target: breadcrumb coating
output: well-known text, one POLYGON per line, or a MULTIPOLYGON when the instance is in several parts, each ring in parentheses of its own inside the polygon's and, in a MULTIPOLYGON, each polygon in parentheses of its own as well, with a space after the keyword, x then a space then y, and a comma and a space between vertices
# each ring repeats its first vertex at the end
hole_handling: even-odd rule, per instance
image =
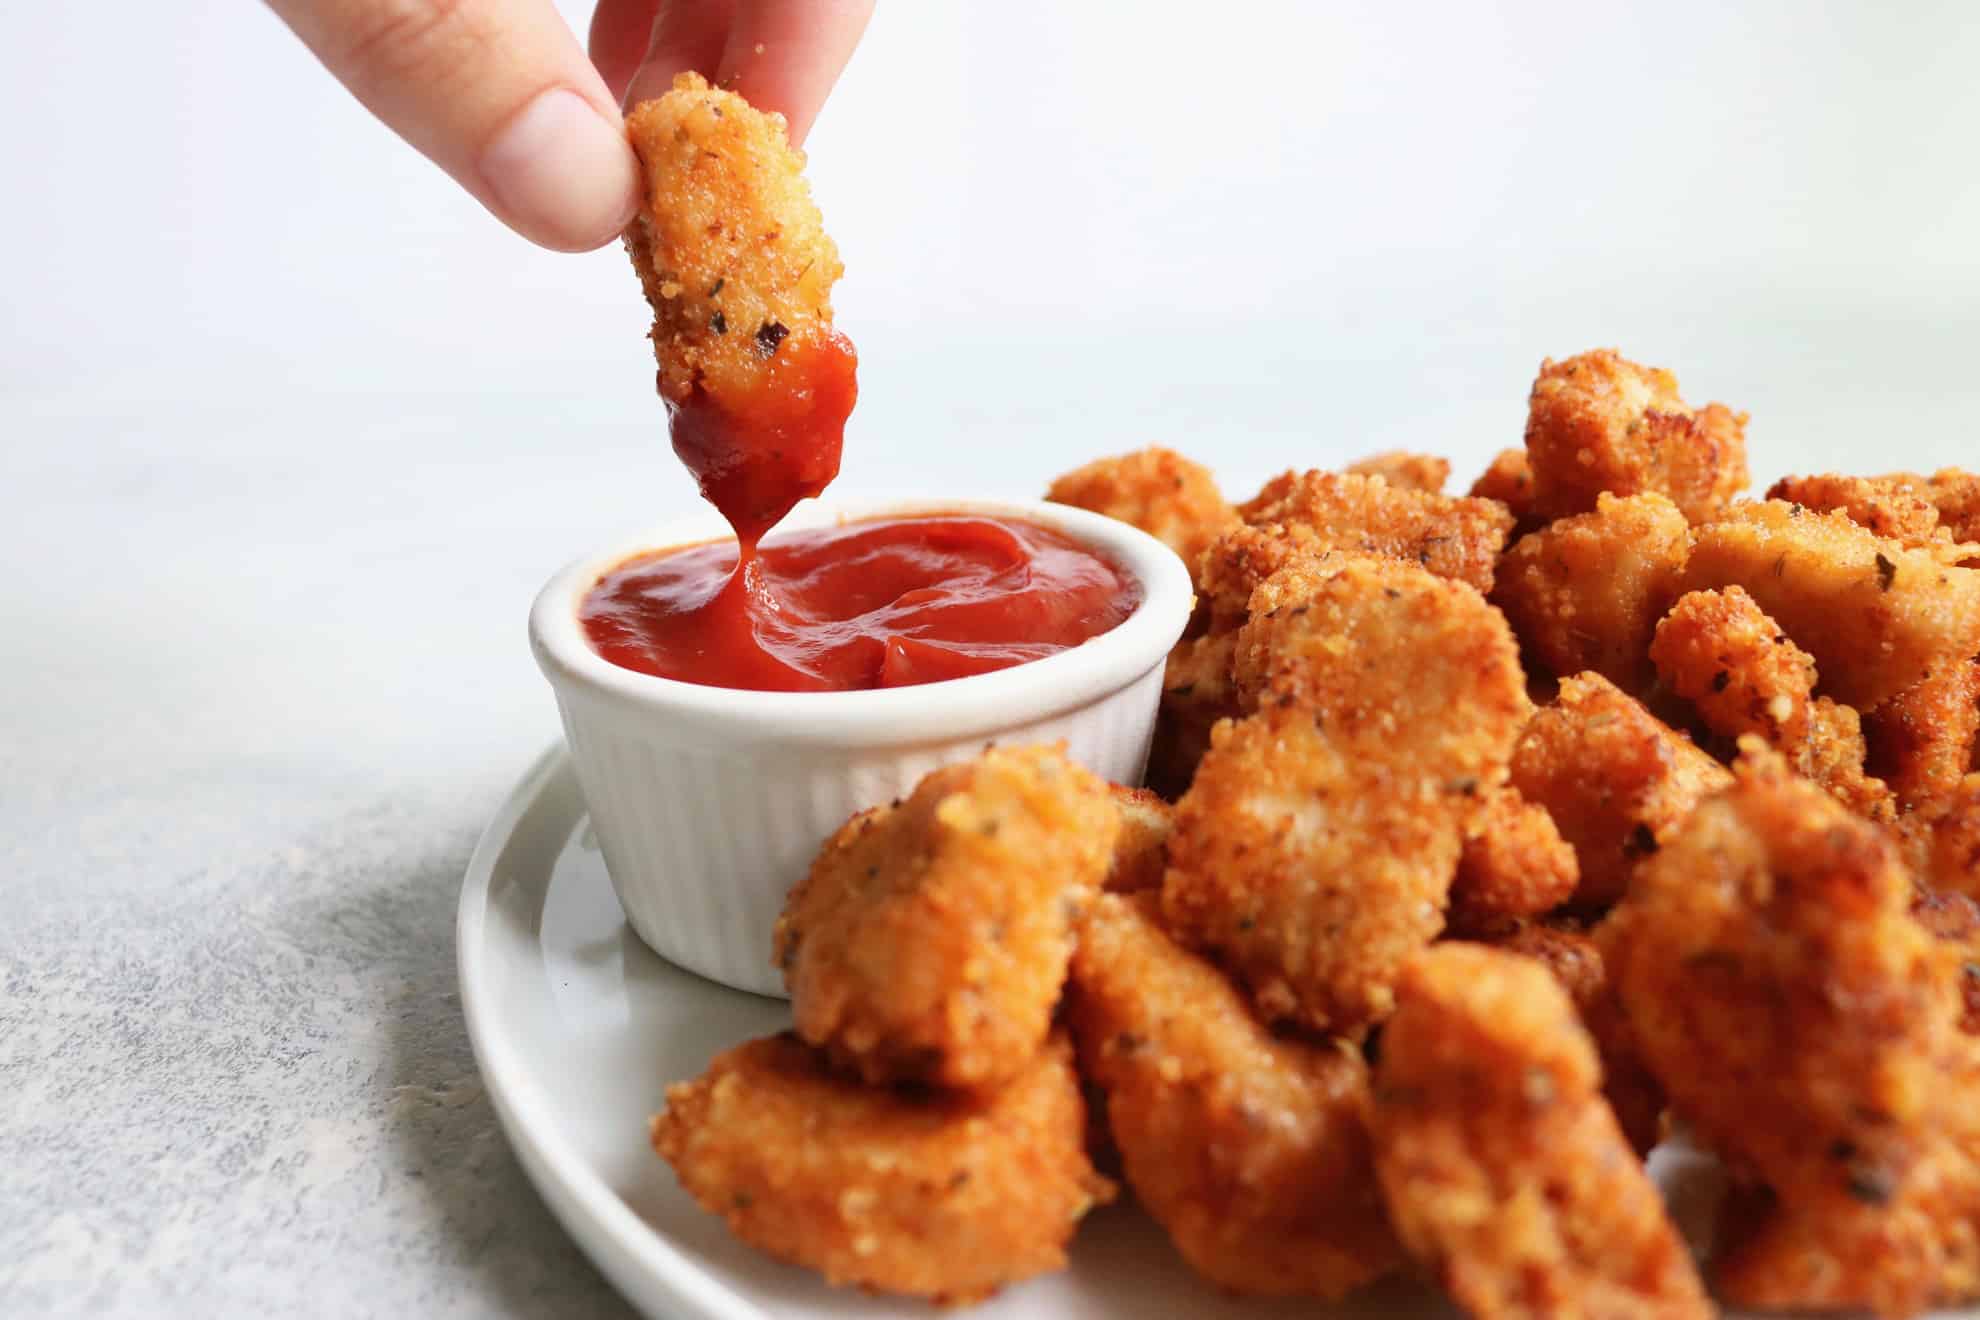
POLYGON ((1980 475, 1956 468, 1947 468, 1934 473, 1927 485, 1927 495, 1938 509, 1941 520, 1955 542, 1970 543, 1980 542, 1980 475))
POLYGON ((1325 715, 1299 706, 1273 705, 1242 721, 1219 723, 1189 791, 1178 804, 1163 892, 1165 921, 1184 943, 1212 951, 1248 986, 1262 1015, 1335 1034, 1355 1033, 1385 1017, 1393 1006, 1393 982, 1406 958, 1437 935, 1460 848, 1460 815, 1470 800, 1458 784, 1417 767, 1357 758, 1353 743, 1329 736, 1325 715))
POLYGON ((1251 597, 1259 585, 1288 565, 1317 563, 1336 553, 1312 528, 1296 524, 1263 524, 1234 527, 1211 543, 1199 564, 1201 593, 1207 608, 1209 633, 1231 632, 1249 621, 1251 597))
POLYGON ((1645 691, 1654 676, 1646 653, 1657 622, 1677 596, 1690 544, 1690 529, 1683 514, 1664 496, 1649 493, 1623 498, 1604 493, 1594 512, 1562 518, 1516 542, 1501 559, 1491 600, 1505 612, 1526 651, 1557 676, 1595 670, 1630 692, 1645 691))
POLYGON ((1447 459, 1437 456, 1398 450, 1380 452, 1350 464, 1343 470, 1348 474, 1383 477, 1392 487, 1441 494, 1449 477, 1452 465, 1447 459))
POLYGON ((1952 567, 1858 526, 1842 513, 1817 514, 1783 501, 1737 505, 1721 521, 1699 529, 1685 576, 1686 590, 1740 585, 1817 662, 1827 696, 1866 712, 1927 677, 1938 667, 1980 654, 1980 570, 1952 567))
POLYGON ((1471 497, 1491 499, 1505 506, 1514 519, 1514 537, 1522 536, 1538 528, 1546 521, 1539 517, 1536 506, 1533 474, 1527 451, 1522 447, 1501 450, 1487 468, 1474 482, 1468 493, 1471 497))
POLYGON ((1242 714, 1230 670, 1236 642, 1235 631, 1214 631, 1199 637, 1182 639, 1167 657, 1146 778, 1149 787, 1162 797, 1173 800, 1185 793, 1209 744, 1211 730, 1219 720, 1242 714))
POLYGON ((1980 659, 1940 665, 1923 680, 1884 703, 1864 724, 1873 769, 1889 783, 1904 810, 1917 809, 1956 791, 1965 775, 1975 768, 1980 752, 1980 659))
POLYGON ((1085 1112, 1068 1042, 1061 1036, 1033 1055, 1006 1087, 984 1094, 908 1092, 862 1086, 829 1070, 821 1055, 786 1033, 745 1043, 717 1057, 702 1078, 668 1087, 666 1110, 651 1121, 651 1142, 703 1209, 723 1219, 738 1238, 780 1259, 819 1271, 832 1283, 956 1304, 982 1300, 1006 1284, 1065 1267, 1065 1246, 1085 1212, 1114 1198, 1113 1186, 1093 1170, 1084 1148, 1085 1112))
POLYGON ((1086 509, 1136 526, 1171 547, 1195 575, 1203 553, 1217 536, 1239 521, 1234 509, 1221 493, 1210 470, 1166 448, 1154 447, 1097 460, 1058 477, 1046 492, 1049 501, 1086 509))
POLYGON ((1602 1067, 1604 1094, 1633 1150, 1645 1157, 1661 1139, 1665 1097, 1662 1089, 1646 1068, 1634 1044, 1595 936, 1569 921, 1557 918, 1546 921, 1524 922, 1507 931, 1478 941, 1498 950, 1530 958, 1544 965, 1567 991, 1596 1046, 1602 1067))
POLYGON ((1475 945, 1451 943, 1418 954, 1403 974, 1397 1011, 1384 1033, 1375 1091, 1375 1162, 1392 1218, 1407 1247, 1467 1314, 1483 1320, 1519 1317, 1709 1317, 1715 1313, 1654 1184, 1636 1158, 1601 1092, 1598 1055, 1566 992, 1548 971, 1530 960, 1475 945))
POLYGON ((1089 911, 1075 958, 1068 1012, 1085 1074, 1098 1081, 1128 1183, 1196 1272, 1234 1293, 1336 1298, 1393 1269, 1401 1259, 1374 1185, 1366 1123, 1368 1075, 1358 1050, 1273 1037, 1250 1013, 1242 998, 1215 966, 1176 945, 1159 927, 1155 894, 1103 897, 1089 911))
POLYGON ((783 116, 757 110, 737 94, 712 87, 696 73, 681 73, 667 94, 636 106, 627 116, 628 134, 646 174, 639 213, 625 234, 626 243, 655 316, 652 332, 663 398, 684 403, 698 387, 719 398, 750 393, 765 376, 780 345, 831 330, 830 292, 844 269, 803 176, 804 154, 789 145, 783 116))
POLYGON ((1909 549, 1926 550, 1944 562, 1957 563, 1980 553, 1980 546, 1956 546, 1949 529, 1943 527, 1939 511, 1926 494, 1930 484, 1918 478, 1846 476, 1834 473, 1783 478, 1767 490, 1766 498, 1798 504, 1817 512, 1839 512, 1878 536, 1894 540, 1909 549))
POLYGON ((1462 850, 1450 894, 1448 925, 1453 932, 1474 933, 1494 930, 1510 920, 1540 915, 1568 902, 1578 886, 1579 870, 1575 855, 1546 810, 1507 787, 1488 794, 1480 810, 1466 822, 1462 850))
POLYGON ((1741 1197, 1714 1267, 1717 1286, 1730 1303, 1767 1308, 1863 1307, 1891 1317, 1969 1295, 1980 1280, 1980 1179, 1976 1175, 1973 1050, 1960 1032, 1957 951, 1911 919, 1912 881, 1890 838, 1764 754, 1743 760, 1737 784, 1703 804, 1644 867, 1600 934, 1603 949, 1637 1044, 1682 1118, 1759 1194, 1741 1197))
POLYGON ((1642 860, 1655 855, 1701 798, 1731 782, 1729 773, 1682 734, 1661 723, 1640 704, 1598 674, 1587 673, 1564 680, 1555 703, 1538 711, 1516 748, 1511 765, 1511 783, 1527 799, 1544 807, 1575 851, 1581 875, 1575 902, 1584 907, 1601 907, 1621 897, 1642 860))
POLYGON ((1173 807, 1150 789, 1109 785, 1121 822, 1104 886, 1108 891, 1125 893, 1160 888, 1166 864, 1166 844, 1173 827, 1173 807))
POLYGON ((1510 751, 1532 711, 1515 641, 1503 616, 1466 584, 1441 578, 1410 562, 1352 554, 1293 562, 1259 585, 1250 601, 1250 620, 1238 633, 1232 672, 1241 702, 1249 710, 1264 704, 1296 704, 1321 712, 1328 737, 1348 745, 1351 756, 1401 758, 1479 798, 1503 782, 1510 751))
POLYGON ((1914 897, 1911 913, 1934 937, 1955 946, 1961 964, 1960 975, 1962 1002, 1961 1031, 1970 1036, 1980 1036, 1980 902, 1970 895, 1956 892, 1943 892, 1921 887, 1914 897))
POLYGON ((1384 477, 1316 471, 1282 473, 1238 510, 1251 525, 1288 524, 1308 528, 1322 547, 1395 557, 1416 562, 1434 574, 1466 582, 1484 594, 1491 590, 1495 565, 1512 525, 1512 516, 1496 501, 1450 496, 1393 486, 1384 477))
POLYGON ((1948 797, 1935 803, 1930 814, 1930 844, 1928 872, 1931 883, 1938 888, 1980 900, 1980 773, 1966 777, 1948 797))
POLYGON ((1543 364, 1530 394, 1525 444, 1534 479, 1534 504, 1541 517, 1551 519, 1592 511, 1603 493, 1624 496, 1653 492, 1667 496, 1693 524, 1714 519, 1748 482, 1744 435, 1746 416, 1715 402, 1695 411, 1679 397, 1676 378, 1666 370, 1643 367, 1606 348, 1543 364))
POLYGON ((1023 1071, 1044 1041, 1071 956, 1075 918, 1107 876, 1121 819, 1106 784, 1053 748, 992 749, 974 760, 933 770, 900 804, 860 813, 827 842, 804 880, 792 890, 776 928, 774 962, 783 970, 799 1035, 872 1083, 920 1082, 959 1087, 992 1087, 1023 1071))

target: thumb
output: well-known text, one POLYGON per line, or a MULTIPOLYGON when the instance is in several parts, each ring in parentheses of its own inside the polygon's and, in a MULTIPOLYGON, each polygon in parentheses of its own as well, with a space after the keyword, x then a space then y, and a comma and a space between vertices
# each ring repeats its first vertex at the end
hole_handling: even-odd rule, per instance
POLYGON ((614 100, 549 0, 268 0, 271 7, 350 91, 385 124, 447 172, 510 227, 547 248, 581 252, 611 241, 629 221, 638 200, 638 168, 614 100))

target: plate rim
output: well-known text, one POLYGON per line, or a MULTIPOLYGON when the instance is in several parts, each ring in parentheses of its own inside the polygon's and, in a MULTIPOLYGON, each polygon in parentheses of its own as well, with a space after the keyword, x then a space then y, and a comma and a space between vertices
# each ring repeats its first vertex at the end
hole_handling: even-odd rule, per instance
POLYGON ((501 1129, 530 1182, 566 1232, 627 1303, 643 1314, 657 1314, 648 1302, 659 1293, 674 1314, 717 1320, 766 1320, 762 1311, 704 1270, 645 1223, 593 1169, 548 1113, 548 1101, 528 1075, 495 1015, 483 952, 488 919, 490 885, 496 866, 548 789, 562 776, 575 780, 567 747, 559 740, 540 753, 518 780, 478 840, 464 874, 455 923, 457 985, 473 1057, 501 1129))

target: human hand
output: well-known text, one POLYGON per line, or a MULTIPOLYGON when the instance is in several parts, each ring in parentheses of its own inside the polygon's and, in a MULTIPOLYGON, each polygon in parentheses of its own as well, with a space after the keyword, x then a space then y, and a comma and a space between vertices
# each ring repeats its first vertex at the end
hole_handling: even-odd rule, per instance
POLYGON ((635 212, 640 170, 625 137, 619 106, 659 95, 679 71, 693 69, 788 119, 793 142, 801 142, 864 29, 873 0, 600 0, 590 26, 590 62, 549 0, 269 0, 270 6, 350 91, 385 124, 438 165, 519 234, 556 251, 589 251, 614 239, 635 212))

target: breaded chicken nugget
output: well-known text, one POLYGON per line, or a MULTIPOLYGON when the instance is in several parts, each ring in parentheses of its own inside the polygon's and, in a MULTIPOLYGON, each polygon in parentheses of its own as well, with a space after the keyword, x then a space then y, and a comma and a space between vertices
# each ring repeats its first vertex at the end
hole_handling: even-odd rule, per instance
POLYGON ((1859 814, 1886 824, 1896 819, 1896 802, 1887 785, 1865 771, 1866 746, 1858 713, 1827 698, 1811 697, 1820 677, 1814 659, 1796 646, 1741 586, 1687 593, 1658 626, 1649 654, 1665 687, 1694 705, 1707 726, 1729 744, 1746 735, 1756 735, 1788 757, 1795 770, 1818 783, 1859 814))
POLYGON ((1959 1027, 1968 1036, 1980 1036, 1980 903, 1967 894, 1942 892, 1921 887, 1913 899, 1912 914, 1935 937, 1956 946, 1961 963, 1962 1014, 1959 1027))
POLYGON ((1536 510, 1532 469, 1526 450, 1522 447, 1502 450, 1471 487, 1468 494, 1473 497, 1490 499, 1504 505, 1515 520, 1513 536, 1524 536, 1545 523, 1536 510))
POLYGON ((1150 789, 1109 785, 1120 820, 1120 825, 1104 887, 1111 892, 1133 892, 1160 888, 1166 863, 1166 843, 1173 826, 1173 807, 1150 789))
POLYGON ((1488 793, 1480 809, 1466 823, 1462 850, 1450 894, 1448 925, 1454 932, 1479 933, 1496 929, 1513 920, 1540 915, 1568 902, 1578 885, 1579 871, 1575 854, 1545 809, 1524 799, 1509 787, 1488 793))
POLYGON ((778 1258, 819 1271, 831 1282, 957 1304, 983 1299, 1008 1283, 1064 1267, 1066 1245, 1086 1211, 1113 1198, 1113 1187, 1092 1169, 1084 1149, 1084 1107, 1067 1040, 1055 1037, 1003 1088, 984 1094, 908 1092, 862 1086, 830 1071, 819 1054, 788 1033, 746 1043, 717 1057, 703 1077, 668 1088, 666 1110, 652 1121, 651 1142, 702 1208, 723 1218, 736 1237, 778 1258))
POLYGON ((1525 798, 1545 808, 1575 851, 1581 876, 1575 902, 1598 908, 1620 898, 1641 860, 1653 855, 1701 798, 1731 782, 1728 772, 1680 733, 1661 723, 1638 703, 1601 676, 1589 672, 1563 681, 1556 703, 1537 712, 1517 746, 1511 764, 1511 783, 1525 798))
POLYGON ((1665 1097, 1661 1087, 1650 1074, 1637 1051, 1607 973, 1599 945, 1593 935, 1564 919, 1520 923, 1512 929, 1478 941, 1500 950, 1530 958, 1546 966, 1569 995, 1596 1045, 1603 1073, 1603 1091, 1626 1137, 1639 1155, 1646 1155, 1661 1139, 1665 1097))
POLYGON ((1268 482, 1258 496, 1238 510, 1251 525, 1287 524, 1308 527, 1322 547, 1395 557, 1417 562, 1436 575, 1466 582, 1483 593, 1491 590, 1494 567, 1513 523, 1510 513, 1495 501, 1442 495, 1394 486, 1381 477, 1315 471, 1286 473, 1268 482))
POLYGON ((1333 738, 1323 727, 1325 715, 1300 706, 1273 705, 1240 722, 1219 723, 1189 791, 1178 804, 1163 892, 1165 920, 1183 942, 1214 951, 1248 986, 1261 1012, 1269 1019, 1291 1019, 1322 1032, 1350 1034, 1384 1018, 1393 1006, 1393 981, 1405 959, 1437 935, 1460 848, 1460 816, 1471 801, 1451 779, 1405 764, 1357 757, 1353 743, 1333 738))
POLYGON ((1708 1317, 1714 1314, 1685 1246, 1668 1219, 1656 1187, 1635 1157, 1602 1094, 1597 1052, 1560 983, 1533 961, 1474 945, 1449 943, 1418 954, 1404 971, 1396 1013, 1384 1032, 1375 1090, 1375 1162, 1390 1213, 1404 1243, 1468 1315, 1475 1317, 1708 1317))
POLYGON ((1888 782, 1904 809, 1913 809, 1956 791, 1963 777, 1976 766, 1976 755, 1980 753, 1980 660, 1938 665, 1926 678, 1884 703, 1866 722, 1864 731, 1869 743, 1871 767, 1888 782))
POLYGON ((1506 760, 1532 712, 1514 638, 1505 618, 1468 585, 1435 576, 1412 562, 1356 554, 1340 554, 1317 560, 1294 561, 1259 585, 1250 601, 1250 620, 1239 630, 1232 670, 1241 703, 1249 710, 1263 704, 1296 704, 1323 712, 1326 734, 1356 755, 1406 760, 1426 774, 1441 776, 1469 795, 1482 795, 1504 781, 1506 760))
POLYGON ((1743 430, 1747 417, 1715 402, 1695 411, 1679 397, 1676 378, 1668 371, 1640 366, 1612 350, 1596 350, 1560 362, 1544 361, 1530 395, 1525 444, 1533 473, 1535 508, 1543 518, 1552 519, 1594 510, 1602 493, 1625 496, 1648 492, 1664 494, 1695 524, 1715 517, 1748 482, 1743 430))
POLYGON ((1071 955, 1074 919, 1107 875, 1121 821, 1106 784, 1053 748, 998 749, 930 772, 900 804, 860 814, 827 843, 804 880, 792 890, 776 928, 774 961, 783 971, 799 1034, 871 1082, 923 1082, 962 1087, 995 1086, 1025 1069, 1045 1038, 1071 955))
POLYGON ((1645 653, 1657 622, 1675 600, 1689 550, 1690 528, 1677 506, 1654 492, 1623 498, 1604 494, 1594 512, 1562 518, 1516 542, 1500 560, 1492 601, 1504 611, 1527 652, 1558 676, 1594 670, 1628 691, 1642 692, 1654 677, 1645 653))
POLYGON ((1958 953, 1911 918, 1912 883, 1891 839, 1764 754, 1743 759, 1737 785, 1700 806, 1641 872, 1599 936, 1637 1045, 1681 1116, 1744 1180, 1764 1188, 1771 1199, 1742 1198, 1730 1240, 1715 1262, 1715 1280, 1728 1302, 1767 1308, 1863 1307, 1892 1316, 1963 1295, 1980 1282, 1980 1182, 1974 1165, 1971 1043, 1959 1034, 1958 953))
POLYGON ((1219 720, 1242 714, 1230 670, 1236 642, 1236 632, 1227 630, 1181 640, 1167 658, 1146 777, 1149 788, 1171 801, 1185 793, 1209 744, 1211 730, 1219 720))
POLYGON ((1783 478, 1767 490, 1766 498, 1798 504, 1818 512, 1837 511, 1878 536, 1894 540, 1909 549, 1927 550, 1943 562, 1958 563, 1980 552, 1980 546, 1957 546, 1928 495, 1929 484, 1919 478, 1869 477, 1823 474, 1783 478))
POLYGON ((1395 450, 1381 452, 1350 464, 1343 470, 1350 474, 1383 477, 1393 487, 1441 494, 1449 476, 1452 464, 1446 459, 1431 455, 1395 450))
POLYGON ((682 73, 669 92, 630 111, 627 130, 646 174, 639 211, 624 238, 655 316, 652 331, 661 395, 674 410, 693 402, 716 419, 710 424, 675 428, 675 448, 719 506, 742 509, 745 521, 767 527, 800 498, 817 493, 838 471, 840 430, 855 401, 852 346, 833 330, 830 293, 843 268, 802 175, 804 156, 788 144, 783 116, 758 111, 737 94, 710 87, 698 74, 682 73), (831 437, 829 445, 793 445, 799 435, 831 437))
POLYGON ((1342 553, 1324 542, 1313 529, 1303 525, 1267 524, 1237 526, 1213 541, 1200 562, 1200 588, 1208 613, 1210 633, 1231 632, 1249 621, 1251 596, 1262 582, 1292 564, 1312 564, 1342 553))
POLYGON ((1686 590, 1740 585, 1819 664, 1824 688, 1837 701, 1868 712, 1938 668, 1980 654, 1980 570, 1952 567, 1859 527, 1842 513, 1816 514, 1791 503, 1768 501, 1738 505, 1720 521, 1699 529, 1685 576, 1686 590))
POLYGON ((1393 1269, 1401 1257, 1379 1204, 1366 1132, 1367 1074, 1358 1050, 1275 1038, 1252 1017, 1241 997, 1216 968, 1173 943, 1157 925, 1155 895, 1104 896, 1089 911, 1074 961, 1069 1010, 1083 1072, 1104 1090, 1109 1124, 1131 1187, 1197 1273, 1234 1293, 1335 1298, 1393 1269))
POLYGON ((1086 509, 1136 526, 1170 546, 1195 573, 1204 550, 1221 533, 1238 522, 1236 512, 1220 492, 1210 470, 1170 450, 1154 446, 1123 455, 1096 460, 1055 479, 1045 496, 1049 501, 1086 509))

